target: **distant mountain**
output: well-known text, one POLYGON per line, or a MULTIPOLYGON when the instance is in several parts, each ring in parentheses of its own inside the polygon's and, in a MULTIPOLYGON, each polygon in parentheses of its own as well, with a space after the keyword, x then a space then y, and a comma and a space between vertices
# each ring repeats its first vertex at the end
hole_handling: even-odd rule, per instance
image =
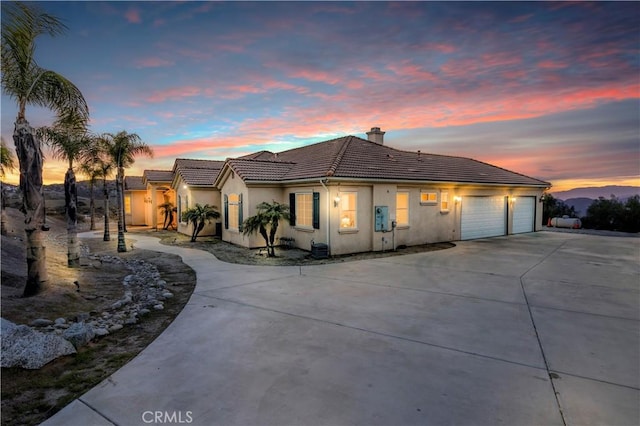
POLYGON ((594 199, 582 197, 578 198, 571 198, 564 200, 565 204, 570 207, 574 207, 577 216, 580 217, 586 216, 587 212, 589 206, 593 203, 594 199))
POLYGON ((553 192, 550 193, 556 198, 565 201, 569 199, 580 198, 598 199, 600 197, 609 198, 614 195, 619 199, 625 199, 634 195, 640 195, 640 187, 632 186, 624 186, 608 185, 610 186, 575 188, 567 191, 553 192))

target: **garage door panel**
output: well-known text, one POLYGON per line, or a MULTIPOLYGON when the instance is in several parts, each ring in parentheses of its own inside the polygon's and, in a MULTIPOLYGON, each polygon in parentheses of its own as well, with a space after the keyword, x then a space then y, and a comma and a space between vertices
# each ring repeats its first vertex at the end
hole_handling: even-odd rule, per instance
POLYGON ((462 202, 461 213, 461 239, 464 240, 505 235, 506 231, 506 206, 505 197, 501 196, 493 197, 464 197, 462 202))
POLYGON ((518 197, 513 206, 513 233, 525 233, 534 231, 535 205, 536 197, 518 197))

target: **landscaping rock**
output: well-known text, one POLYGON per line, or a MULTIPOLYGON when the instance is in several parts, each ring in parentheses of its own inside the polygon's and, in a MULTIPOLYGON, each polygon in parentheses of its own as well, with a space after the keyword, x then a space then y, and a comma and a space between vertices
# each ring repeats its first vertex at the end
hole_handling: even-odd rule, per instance
POLYGON ((76 350, 70 342, 54 334, 38 332, 25 325, 18 325, 1 318, 1 332, 2 336, 1 349, 2 353, 1 364, 2 367, 19 367, 27 369, 38 369, 55 359, 61 356, 68 355, 76 353, 76 350))
POLYGON ((85 345, 91 341, 95 337, 95 333, 92 326, 83 322, 81 323, 75 323, 68 328, 68 329, 64 331, 63 336, 67 340, 72 343, 75 348, 78 348, 85 345))
POLYGON ((111 326, 110 326, 108 330, 110 332, 114 332, 119 330, 123 328, 123 325, 119 324, 115 324, 111 326))
POLYGON ((63 318, 58 318, 54 321, 55 325, 59 325, 66 324, 66 320, 63 318))
POLYGON ((31 322, 31 326, 38 327, 45 327, 51 325, 53 325, 53 321, 47 319, 39 318, 41 319, 37 319, 31 322))
POLYGON ((94 330, 95 334, 97 337, 101 337, 105 336, 109 334, 109 331, 105 328, 97 328, 95 329, 94 330))

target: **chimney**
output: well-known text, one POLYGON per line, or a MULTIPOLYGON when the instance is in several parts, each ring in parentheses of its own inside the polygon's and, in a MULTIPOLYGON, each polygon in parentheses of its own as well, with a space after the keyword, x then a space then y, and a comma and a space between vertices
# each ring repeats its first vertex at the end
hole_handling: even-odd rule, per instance
POLYGON ((381 131, 379 127, 372 127, 370 131, 366 133, 369 141, 382 145, 384 143, 383 141, 385 132, 381 131))

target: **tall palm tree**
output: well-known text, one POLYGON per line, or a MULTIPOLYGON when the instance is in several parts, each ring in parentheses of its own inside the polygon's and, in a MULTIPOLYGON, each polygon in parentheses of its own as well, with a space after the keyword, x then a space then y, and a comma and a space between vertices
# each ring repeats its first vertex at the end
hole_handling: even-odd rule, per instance
POLYGON ((111 159, 112 141, 108 134, 103 134, 96 137, 97 150, 96 153, 96 164, 99 171, 99 175, 102 179, 103 188, 104 231, 103 229, 103 241, 110 241, 110 215, 109 198, 108 180, 114 170, 114 164, 111 159))
POLYGON ((72 115, 68 115, 59 118, 52 127, 43 127, 37 130, 37 134, 50 146, 53 157, 60 160, 68 161, 68 168, 65 174, 64 186, 65 196, 65 213, 67 224, 68 267, 80 267, 80 248, 77 236, 77 212, 78 200, 76 182, 76 177, 74 169, 74 161, 79 160, 90 141, 86 126, 86 122, 83 117, 72 115))
POLYGON ((183 220, 192 223, 192 229, 191 242, 195 242, 198 235, 204 227, 206 223, 210 223, 211 219, 216 219, 220 217, 220 213, 217 211, 217 207, 206 204, 204 206, 196 203, 194 207, 183 212, 183 220))
POLYGON ((95 230, 95 196, 94 191, 96 180, 102 176, 102 168, 100 164, 101 158, 101 145, 97 136, 94 135, 88 138, 88 143, 82 153, 81 156, 79 169, 82 174, 89 178, 90 196, 90 229, 91 231, 95 230))
POLYGON ((289 206, 274 201, 271 203, 263 202, 257 205, 257 214, 246 219, 243 224, 243 234, 248 235, 256 232, 260 233, 266 242, 268 255, 270 257, 275 257, 275 253, 274 242, 280 220, 289 220, 289 206))
POLYGON ((80 90, 66 78, 55 72, 40 67, 35 60, 36 38, 44 33, 54 37, 64 32, 66 28, 58 18, 44 12, 35 5, 16 2, 2 2, 1 80, 3 92, 17 102, 18 112, 13 135, 20 169, 20 187, 23 195, 22 210, 25 215, 25 227, 27 251, 27 279, 23 296, 33 296, 42 291, 47 284, 46 255, 42 233, 45 228, 45 212, 43 190, 43 159, 40 141, 26 119, 26 105, 34 105, 48 108, 61 115, 74 111, 81 116, 88 117, 89 113, 87 104, 80 90))
MULTIPOLYGON (((0 138, 0 177, 4 178, 6 174, 6 171, 13 171, 15 167, 15 157, 13 153, 6 145, 4 138, 0 138)), ((6 195, 4 182, 0 182, 1 190, 1 209, 0 230, 0 234, 6 235, 7 231, 6 226, 6 195)))
POLYGON ((126 252, 126 245, 124 237, 123 185, 125 172, 125 168, 130 167, 135 161, 135 157, 139 155, 145 155, 149 157, 153 157, 153 151, 136 133, 129 133, 123 130, 116 134, 109 134, 111 149, 110 154, 111 158, 117 169, 116 176, 116 187, 118 206, 118 239, 117 252, 126 252))

